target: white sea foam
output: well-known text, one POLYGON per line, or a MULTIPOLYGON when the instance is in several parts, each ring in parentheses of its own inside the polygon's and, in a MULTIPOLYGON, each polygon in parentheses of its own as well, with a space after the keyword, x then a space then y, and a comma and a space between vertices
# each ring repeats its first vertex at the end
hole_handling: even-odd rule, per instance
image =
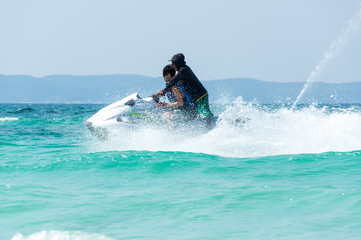
POLYGON ((205 134, 197 134, 193 129, 187 129, 183 132, 176 132, 154 127, 146 127, 135 130, 121 130, 113 132, 111 140, 101 143, 95 139, 91 151, 134 150, 165 151, 178 151, 204 153, 234 157, 247 157, 307 153, 319 153, 333 151, 346 151, 361 150, 361 110, 356 108, 344 109, 331 109, 327 107, 320 108, 313 106, 295 111, 287 108, 267 109, 263 106, 255 104, 245 103, 239 98, 221 114, 219 124, 212 130, 205 134), (250 120, 243 125, 233 123, 236 118, 249 118, 250 120))
POLYGON ((11 121, 16 121, 20 119, 17 117, 0 117, 0 122, 11 121))
POLYGON ((23 236, 23 235, 19 233, 12 237, 11 240, 115 240, 99 234, 93 234, 77 231, 47 231, 43 231, 34 233, 28 236, 23 236))

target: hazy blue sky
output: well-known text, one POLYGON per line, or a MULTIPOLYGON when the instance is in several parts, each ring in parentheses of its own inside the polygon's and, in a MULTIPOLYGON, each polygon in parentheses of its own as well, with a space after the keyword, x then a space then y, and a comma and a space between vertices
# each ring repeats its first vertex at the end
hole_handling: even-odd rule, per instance
MULTIPOLYGON (((139 74, 147 76, 160 76, 163 67, 174 53, 183 52, 189 65, 201 80, 206 80, 241 77, 250 77, 262 80, 286 82, 297 81, 305 81, 330 46, 331 42, 346 28, 348 20, 360 11, 360 0, 242 0, 202 1, 188 0, 184 1, 140 0, 125 1, 117 0, 0 0, 0 29, 1 33, 0 58, 0 74, 24 74, 36 76, 59 74, 87 75, 92 74, 139 74)), ((338 55, 329 62, 317 80, 327 82, 342 82, 361 81, 361 35, 360 31, 353 35, 338 55)))

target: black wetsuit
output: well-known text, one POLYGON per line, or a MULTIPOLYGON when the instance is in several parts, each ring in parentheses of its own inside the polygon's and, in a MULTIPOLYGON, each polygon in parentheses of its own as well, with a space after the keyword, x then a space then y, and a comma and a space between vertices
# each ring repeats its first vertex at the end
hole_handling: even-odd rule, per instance
POLYGON ((168 92, 174 86, 181 80, 185 89, 189 94, 195 103, 205 95, 207 94, 207 90, 205 88, 193 72, 190 67, 185 64, 184 60, 179 59, 175 59, 174 63, 178 69, 178 73, 171 79, 166 87, 161 91, 164 93, 168 92))
POLYGON ((208 92, 193 72, 190 67, 187 66, 184 60, 184 55, 180 53, 173 56, 171 62, 176 66, 178 73, 169 81, 167 86, 161 91, 164 94, 170 90, 174 86, 178 83, 181 82, 183 86, 185 91, 190 98, 197 113, 198 117, 209 120, 213 115, 209 108, 208 97, 208 92))

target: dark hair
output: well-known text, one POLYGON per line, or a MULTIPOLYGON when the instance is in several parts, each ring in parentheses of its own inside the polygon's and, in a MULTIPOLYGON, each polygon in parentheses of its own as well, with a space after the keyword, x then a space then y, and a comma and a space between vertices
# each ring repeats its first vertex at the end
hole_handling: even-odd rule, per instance
POLYGON ((170 65, 166 65, 163 69, 163 77, 164 77, 169 74, 170 74, 172 78, 175 74, 175 71, 171 65, 169 64, 170 65))

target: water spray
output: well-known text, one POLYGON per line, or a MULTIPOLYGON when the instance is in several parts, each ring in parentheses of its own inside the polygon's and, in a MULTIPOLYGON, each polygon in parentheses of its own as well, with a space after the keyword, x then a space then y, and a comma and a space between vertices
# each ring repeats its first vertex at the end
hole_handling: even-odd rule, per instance
POLYGON ((306 82, 304 86, 293 105, 292 104, 291 110, 294 109, 310 86, 315 80, 323 70, 326 66, 329 60, 339 53, 342 47, 349 41, 350 37, 358 31, 360 27, 361 23, 361 8, 358 13, 357 13, 348 21, 347 28, 343 30, 339 36, 331 44, 329 50, 325 52, 323 56, 315 68, 308 77, 306 82))

